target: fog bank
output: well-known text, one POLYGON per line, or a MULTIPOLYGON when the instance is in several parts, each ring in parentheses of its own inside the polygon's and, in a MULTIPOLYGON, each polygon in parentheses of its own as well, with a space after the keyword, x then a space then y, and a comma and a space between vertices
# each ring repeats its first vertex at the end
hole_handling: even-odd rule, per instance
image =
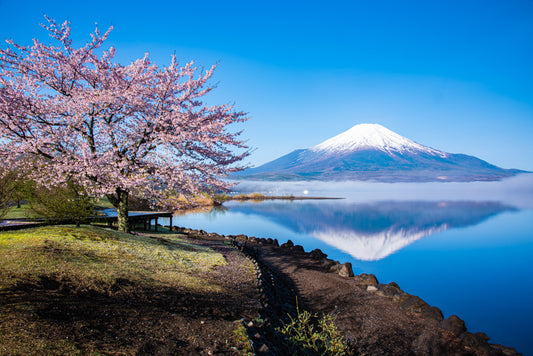
POLYGON ((404 201, 438 201, 442 200, 449 201, 498 201, 522 209, 533 209, 533 174, 521 174, 514 177, 494 182, 451 182, 443 183, 439 182, 419 183, 382 183, 357 181, 335 182, 311 181, 279 182, 257 181, 242 181, 232 190, 237 193, 246 193, 257 192, 269 195, 287 195, 302 196, 335 197, 346 198, 346 202, 404 201))

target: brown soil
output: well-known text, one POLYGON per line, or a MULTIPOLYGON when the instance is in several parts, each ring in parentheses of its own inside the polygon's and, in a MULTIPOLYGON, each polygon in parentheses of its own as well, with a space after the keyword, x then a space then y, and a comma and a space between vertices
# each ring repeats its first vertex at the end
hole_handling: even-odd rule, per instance
POLYGON ((413 342, 427 329, 432 335, 439 332, 422 319, 414 315, 409 315, 402 310, 399 305, 386 298, 378 296, 367 291, 365 286, 358 285, 353 279, 344 278, 335 273, 327 273, 318 261, 298 253, 290 253, 287 249, 277 248, 269 246, 261 246, 259 256, 265 263, 294 281, 298 291, 299 301, 303 308, 314 312, 333 313, 336 317, 336 324, 343 333, 355 346, 358 351, 364 354, 383 355, 404 355, 413 354, 412 347, 413 342))
POLYGON ((324 269, 323 258, 312 258, 309 254, 297 249, 277 247, 271 244, 247 242, 242 245, 252 250, 257 259, 286 278, 295 286, 300 306, 313 312, 334 314, 336 325, 353 346, 355 354, 372 355, 516 355, 516 350, 498 345, 488 345, 485 334, 455 333, 442 328, 441 312, 436 308, 428 306, 420 298, 404 293, 394 283, 389 286, 379 285, 380 292, 367 291, 368 286, 357 278, 347 278, 324 269), (386 296, 383 291, 399 291, 386 296))

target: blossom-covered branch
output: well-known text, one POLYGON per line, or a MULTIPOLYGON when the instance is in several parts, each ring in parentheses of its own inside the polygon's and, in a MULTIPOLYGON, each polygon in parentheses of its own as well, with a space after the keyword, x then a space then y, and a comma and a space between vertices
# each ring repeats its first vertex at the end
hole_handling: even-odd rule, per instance
POLYGON ((247 116, 230 105, 207 106, 201 99, 215 87, 208 84, 216 66, 204 71, 190 63, 180 67, 174 55, 169 66, 161 68, 150 62, 148 55, 125 66, 114 61, 115 48, 97 53, 110 33, 111 28, 103 34, 96 28, 87 44, 80 48, 72 48, 69 21, 60 25, 47 17, 48 23, 45 27, 57 45, 48 45, 35 40, 27 47, 8 41, 8 48, 0 50, 0 155, 11 167, 26 166, 31 162, 33 178, 48 186, 74 179, 93 195, 114 195, 133 192, 142 192, 155 198, 163 198, 169 189, 184 194, 193 194, 208 186, 218 189, 229 188, 219 177, 239 169, 235 164, 248 155, 246 144, 239 138, 240 132, 227 131, 228 125, 245 121, 247 116))

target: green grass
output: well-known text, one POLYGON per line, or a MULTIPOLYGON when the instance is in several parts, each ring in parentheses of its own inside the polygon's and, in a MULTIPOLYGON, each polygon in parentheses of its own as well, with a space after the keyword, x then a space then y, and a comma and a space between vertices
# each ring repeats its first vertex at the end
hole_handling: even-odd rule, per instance
POLYGON ((15 206, 10 208, 7 213, 3 218, 4 219, 14 219, 25 218, 34 217, 34 215, 30 209, 28 204, 22 204, 20 208, 18 208, 15 206))
POLYGON ((52 275, 55 279, 68 278, 76 281, 77 288, 84 289, 101 290, 114 283, 117 278, 123 278, 142 284, 164 284, 168 286, 178 286, 200 291, 206 288, 213 289, 212 285, 203 283, 201 276, 202 272, 207 272, 217 265, 222 265, 226 263, 223 256, 209 249, 187 243, 176 235, 157 235, 157 238, 127 234, 92 226, 77 228, 73 226, 48 226, 39 228, 0 233, 0 288, 5 288, 13 285, 20 281, 36 280, 44 275, 52 275))

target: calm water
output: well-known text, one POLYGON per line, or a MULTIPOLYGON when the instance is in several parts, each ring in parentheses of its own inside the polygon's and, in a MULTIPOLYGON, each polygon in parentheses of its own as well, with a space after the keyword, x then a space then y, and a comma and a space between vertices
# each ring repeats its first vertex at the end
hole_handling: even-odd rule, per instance
MULTIPOLYGON (((464 319, 470 332, 484 331, 490 337, 492 342, 514 347, 525 355, 533 355, 532 329, 533 311, 533 270, 531 262, 533 254, 533 186, 530 175, 525 185, 515 180, 508 186, 487 183, 483 186, 462 184, 442 186, 434 185, 372 185, 342 186, 328 192, 318 188, 304 189, 308 194, 346 196, 343 200, 272 201, 260 203, 226 203, 224 209, 175 217, 175 224, 225 234, 244 234, 252 236, 277 238, 281 243, 289 239, 304 246, 307 252, 318 247, 331 258, 344 262, 352 262, 355 273, 374 273, 381 283, 397 282, 404 291, 421 297, 431 305, 438 306, 446 316, 455 314, 464 319)), ((268 193, 281 193, 279 184, 261 188, 268 193)), ((302 186, 291 185, 285 188, 300 196, 302 186)), ((261 191, 258 186, 240 188, 261 191)))

